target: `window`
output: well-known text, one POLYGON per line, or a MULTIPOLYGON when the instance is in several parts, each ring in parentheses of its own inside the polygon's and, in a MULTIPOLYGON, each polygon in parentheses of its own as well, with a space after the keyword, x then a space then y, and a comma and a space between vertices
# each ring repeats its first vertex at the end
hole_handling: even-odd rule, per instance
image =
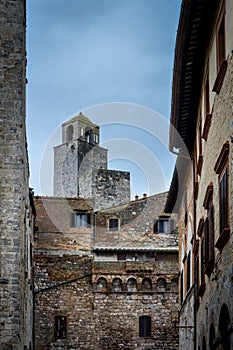
POLYGON ((54 334, 56 339, 65 339, 67 336, 67 318, 64 316, 56 316, 55 319, 54 330, 54 334))
POLYGON ((151 337, 151 317, 149 316, 140 316, 139 319, 139 337, 151 337))
POLYGON ((187 290, 188 292, 190 288, 191 276, 190 272, 191 264, 191 256, 189 251, 187 259, 187 290))
POLYGON ((111 218, 110 220, 109 218, 109 231, 118 231, 119 229, 119 219, 115 218, 111 218))
POLYGON ((204 124, 202 135, 202 138, 206 141, 207 139, 211 121, 210 106, 210 99, 209 80, 209 67, 207 70, 205 83, 204 90, 204 115, 205 119, 204 124))
POLYGON ((142 282, 142 291, 148 292, 152 290, 152 282, 150 278, 144 278, 142 282))
POLYGON ((223 82, 227 67, 226 53, 225 44, 225 2, 222 7, 217 26, 216 44, 216 48, 217 58, 216 56, 217 64, 217 76, 214 85, 213 90, 217 93, 219 93, 223 82))
POLYGON ((229 153, 229 142, 226 142, 223 146, 221 152, 215 165, 215 171, 219 176, 219 226, 220 232, 219 237, 216 243, 216 247, 221 251, 224 246, 230 237, 229 218, 229 185, 228 181, 229 171, 228 157, 229 153))
POLYGON ((170 220, 161 218, 155 222, 154 227, 154 233, 168 233, 169 231, 169 221, 170 220))
POLYGON ((117 253, 117 260, 120 261, 125 261, 126 259, 126 253, 122 252, 123 253, 117 253))
POLYGON ((217 33, 216 41, 217 47, 217 65, 218 71, 220 70, 221 66, 222 63, 225 58, 225 7, 223 4, 218 22, 217 33))
POLYGON ((99 135, 97 134, 93 134, 93 139, 94 143, 98 144, 99 142, 99 135))
POLYGON ((205 272, 209 277, 213 270, 214 264, 214 254, 215 256, 214 247, 214 217, 213 196, 213 185, 211 182, 207 189, 203 205, 204 207, 207 211, 207 217, 204 226, 204 231, 205 238, 204 236, 205 244, 205 272))
POLYGON ((67 132, 67 142, 74 140, 73 139, 73 131, 74 133, 73 125, 68 125, 66 130, 67 132))
POLYGON ((180 302, 182 305, 183 302, 183 269, 180 275, 180 302))
POLYGON ((84 212, 80 213, 71 213, 71 227, 86 228, 90 227, 91 223, 91 214, 89 213, 84 212))

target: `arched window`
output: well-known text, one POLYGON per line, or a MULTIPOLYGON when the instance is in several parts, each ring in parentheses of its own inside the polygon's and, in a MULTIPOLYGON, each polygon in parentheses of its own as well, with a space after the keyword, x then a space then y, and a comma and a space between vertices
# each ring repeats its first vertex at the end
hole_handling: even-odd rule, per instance
POLYGON ((151 335, 151 317, 149 316, 140 316, 139 319, 139 337, 150 337, 151 335))
POLYGON ((144 278, 142 282, 142 291, 151 291, 152 289, 152 282, 150 278, 144 278))
POLYGON ((127 282, 127 291, 132 292, 133 292, 137 291, 137 283, 136 279, 132 278, 130 278, 127 282))
POLYGON ((225 350, 230 350, 230 336, 228 330, 228 326, 230 323, 230 317, 228 309, 229 308, 225 305, 227 304, 223 304, 221 308, 219 319, 219 329, 222 341, 222 349, 225 350))
POLYGON ((215 330, 213 324, 210 325, 209 340, 209 348, 214 350, 215 348, 215 344, 214 346, 215 340, 215 330))
POLYGON ((107 282, 105 278, 101 277, 97 280, 97 291, 100 291, 105 292, 107 289, 107 282))
POLYGON ((122 290, 122 280, 119 278, 114 278, 112 284, 113 291, 118 292, 122 290))
POLYGON ((163 278, 159 278, 157 281, 157 291, 166 291, 166 280, 163 278))
POLYGON ((73 136, 74 130, 73 125, 68 125, 66 131, 66 136, 67 142, 71 141, 73 140, 73 136))

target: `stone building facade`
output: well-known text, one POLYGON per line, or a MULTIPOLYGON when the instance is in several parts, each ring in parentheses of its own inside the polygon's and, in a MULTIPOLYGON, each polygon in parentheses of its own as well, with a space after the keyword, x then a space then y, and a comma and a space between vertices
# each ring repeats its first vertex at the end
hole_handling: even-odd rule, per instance
POLYGON ((54 148, 54 196, 91 198, 93 201, 94 209, 97 210, 130 201, 130 174, 126 172, 112 170, 108 170, 108 159, 107 150, 99 146, 99 126, 93 123, 85 116, 81 113, 62 124, 62 144, 54 148))
POLYGON ((171 123, 177 130, 177 134, 171 129, 170 147, 180 148, 179 133, 190 156, 190 160, 185 159, 181 149, 177 161, 177 168, 174 174, 166 209, 171 212, 174 205, 179 214, 179 239, 180 257, 179 261, 180 277, 180 339, 181 349, 218 349, 229 350, 233 348, 233 250, 232 246, 233 240, 232 230, 233 216, 232 197, 233 193, 232 168, 233 160, 232 143, 233 58, 232 53, 233 43, 232 30, 233 0, 194 2, 196 1, 183 1, 176 46, 173 83, 174 90, 172 104, 171 123))
POLYGON ((144 198, 98 212, 93 211, 91 203, 79 198, 35 197, 35 204, 37 212, 35 243, 35 349, 112 349, 178 349, 178 331, 172 321, 172 311, 177 310, 178 304, 177 279, 177 235, 174 224, 175 217, 163 214, 163 209, 168 193, 164 193, 144 198), (115 222, 116 217, 120 222, 117 227, 115 222))
POLYGON ((0 23, 1 28, 0 41, 1 50, 0 69, 0 162, 1 169, 0 186, 0 344, 1 350, 20 349, 32 349, 32 344, 32 268, 31 247, 34 213, 33 204, 29 198, 28 175, 28 163, 26 142, 25 121, 26 48, 25 41, 26 17, 26 0, 16 0, 14 1, 1 1, 0 8, 0 23))

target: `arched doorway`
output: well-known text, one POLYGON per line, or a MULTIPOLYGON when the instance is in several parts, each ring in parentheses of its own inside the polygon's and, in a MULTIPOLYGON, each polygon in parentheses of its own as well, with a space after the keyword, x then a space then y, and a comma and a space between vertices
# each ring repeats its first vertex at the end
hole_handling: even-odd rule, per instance
POLYGON ((220 311, 219 322, 219 329, 221 340, 223 350, 231 350, 230 347, 230 337, 228 329, 228 325, 230 324, 230 316, 228 308, 226 305, 227 304, 223 304, 220 311))

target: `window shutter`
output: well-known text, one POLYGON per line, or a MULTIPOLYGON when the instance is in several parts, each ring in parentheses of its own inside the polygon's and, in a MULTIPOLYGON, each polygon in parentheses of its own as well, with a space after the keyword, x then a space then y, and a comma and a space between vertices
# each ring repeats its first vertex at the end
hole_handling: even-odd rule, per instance
POLYGON ((72 212, 71 214, 70 212, 70 227, 75 227, 75 220, 76 214, 72 212))

